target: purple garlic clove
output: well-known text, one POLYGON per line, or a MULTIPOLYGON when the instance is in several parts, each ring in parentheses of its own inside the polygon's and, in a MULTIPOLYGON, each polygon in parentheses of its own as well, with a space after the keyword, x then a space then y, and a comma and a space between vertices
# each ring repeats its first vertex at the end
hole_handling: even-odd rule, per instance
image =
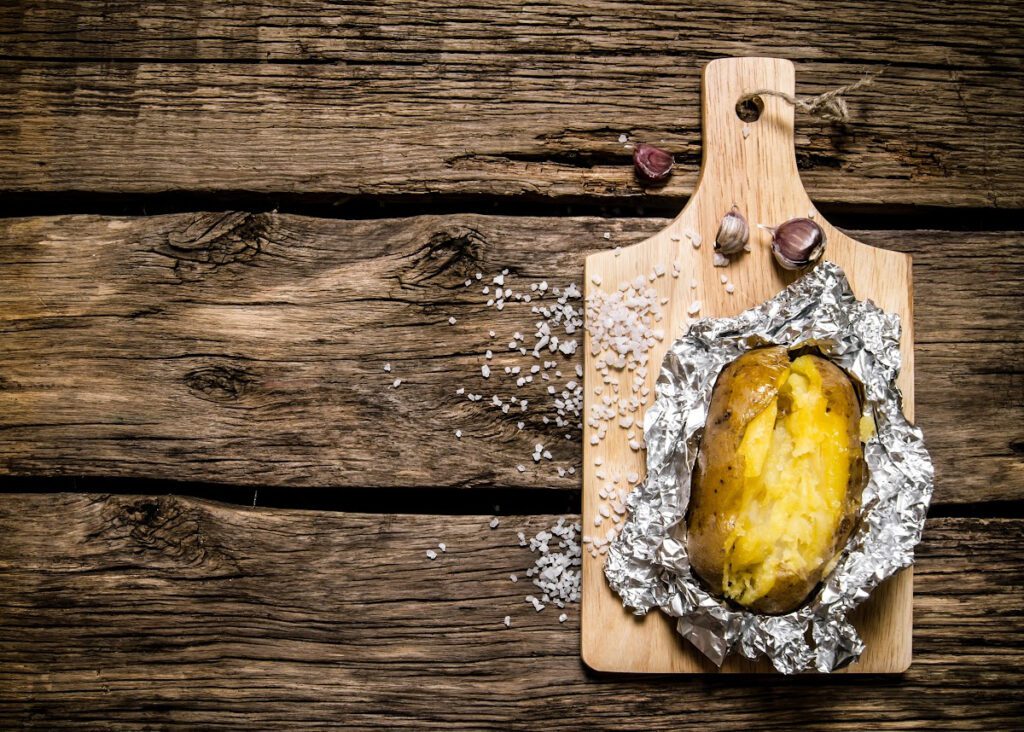
POLYGON ((821 257, 827 242, 825 233, 819 224, 809 218, 793 218, 774 228, 768 228, 772 233, 771 247, 776 260, 782 268, 789 270, 799 270, 815 262, 821 257))
POLYGON ((642 181, 650 183, 662 183, 670 177, 674 161, 673 156, 668 152, 647 143, 640 143, 634 149, 633 158, 636 174, 642 181))

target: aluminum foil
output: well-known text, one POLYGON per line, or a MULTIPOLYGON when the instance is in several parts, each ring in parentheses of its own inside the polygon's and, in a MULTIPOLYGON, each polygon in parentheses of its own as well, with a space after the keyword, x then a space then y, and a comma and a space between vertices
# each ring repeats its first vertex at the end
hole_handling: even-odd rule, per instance
POLYGON ((610 585, 634 613, 641 616, 656 608, 677 619, 677 631, 719 666, 734 651, 750 659, 766 656, 780 672, 833 671, 857 659, 865 646, 846 616, 885 579, 913 562, 914 548, 921 536, 933 486, 933 468, 920 430, 905 419, 896 380, 900 369, 899 316, 884 312, 869 301, 857 301, 841 268, 825 261, 774 298, 733 318, 705 318, 694 324, 667 352, 658 382, 656 402, 646 411, 647 479, 628 497, 629 517, 608 552, 605 573, 610 585), (684 538, 691 474, 719 370, 747 350, 765 345, 814 346, 858 380, 864 389, 864 412, 874 417, 877 433, 864 447, 870 479, 863 493, 860 520, 835 567, 811 598, 798 610, 776 617, 738 609, 709 594, 692 574, 684 538))

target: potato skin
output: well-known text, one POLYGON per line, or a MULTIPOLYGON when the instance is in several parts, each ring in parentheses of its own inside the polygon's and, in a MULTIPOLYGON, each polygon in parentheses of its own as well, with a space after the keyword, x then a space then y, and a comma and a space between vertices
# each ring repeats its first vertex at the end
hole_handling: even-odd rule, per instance
MULTIPOLYGON (((724 581, 728 559, 727 541, 736 526, 744 485, 744 458, 738 449, 749 423, 779 397, 780 380, 785 380, 791 364, 786 347, 768 347, 749 351, 726 366, 720 374, 714 389, 694 471, 687 523, 687 546, 693 570, 715 595, 725 596, 724 581)), ((817 567, 805 573, 779 573, 770 591, 747 606, 751 610, 767 614, 783 614, 798 608, 831 568, 853 529, 865 480, 865 474, 859 428, 861 411, 857 394, 848 376, 836 365, 818 356, 811 356, 821 379, 821 391, 831 412, 836 412, 842 419, 843 439, 847 441, 849 478, 826 556, 821 556, 817 567)), ((788 408, 783 398, 777 402, 780 412, 788 408)))

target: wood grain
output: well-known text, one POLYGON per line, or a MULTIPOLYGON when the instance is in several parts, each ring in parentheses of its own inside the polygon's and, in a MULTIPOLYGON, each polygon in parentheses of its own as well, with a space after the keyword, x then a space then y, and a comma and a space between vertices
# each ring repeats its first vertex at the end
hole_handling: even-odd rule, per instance
MULTIPOLYGON (((911 260, 907 255, 865 245, 845 235, 816 213, 797 170, 793 144, 794 107, 775 97, 765 97, 759 120, 745 124, 736 114, 735 102, 752 89, 770 89, 793 95, 795 86, 794 64, 782 59, 740 58, 715 60, 705 67, 702 82, 703 158, 699 185, 681 213, 666 227, 634 246, 588 255, 585 266, 585 295, 590 297, 613 292, 635 279, 656 290, 664 319, 653 325, 668 335, 649 349, 650 368, 633 372, 606 367, 607 353, 586 336, 584 351, 584 415, 599 414, 608 397, 623 405, 639 390, 627 386, 639 375, 652 394, 631 418, 642 425, 647 406, 654 402, 654 389, 667 348, 697 317, 732 317, 771 298, 799 277, 798 273, 782 271, 773 260, 766 232, 756 229, 756 223, 772 224, 813 215, 828 240, 826 259, 842 267, 856 296, 899 316, 903 325, 900 341, 902 368, 898 381, 907 418, 914 419, 914 355, 911 260), (713 267, 713 245, 723 215, 735 207, 751 224, 751 252, 733 258, 728 267, 713 267), (607 385, 600 396, 590 385, 601 385, 606 373, 619 385, 617 395, 607 385), (736 289, 730 294, 719 279, 726 275, 736 289), (673 276, 671 269, 677 265, 685 275, 673 276)), ((604 580, 604 556, 583 555, 582 657, 589 667, 601 671, 656 673, 706 673, 714 669, 696 649, 681 643, 670 622, 638 622, 604 580)), ((869 650, 845 671, 856 673, 901 673, 910 665, 913 582, 909 569, 872 595, 854 622, 869 650)), ((583 524, 594 537, 616 528, 611 520, 601 518, 599 493, 609 482, 598 474, 646 476, 646 453, 631 446, 617 416, 608 423, 588 423, 583 442, 583 524)), ((735 659, 722 665, 722 673, 770 672, 770 665, 735 659)))
POLYGON ((154 3, 86 1, 8 4, 0 8, 0 190, 126 192, 205 191, 313 192, 333 196, 489 193, 538 199, 679 197, 693 190, 699 158, 698 88, 700 67, 714 56, 783 56, 799 61, 802 95, 821 92, 884 66, 886 74, 851 98, 856 120, 847 131, 802 116, 798 125, 798 159, 810 193, 819 203, 1014 208, 1024 202, 1024 87, 1021 82, 1023 14, 993 0, 967 5, 945 0, 912 10, 848 1, 836 3, 746 1, 740 4, 644 3, 625 12, 619 2, 558 2, 524 6, 511 0, 475 6, 460 2, 331 4, 284 0, 224 4, 212 0, 154 3), (678 173, 664 190, 646 195, 633 179, 629 152, 617 140, 620 134, 665 145, 678 156, 678 173))
MULTIPOLYGON (((493 349, 497 366, 523 362, 504 356, 514 331, 529 332, 536 318, 519 302, 496 313, 476 287, 464 288, 464 278, 510 268, 514 282, 581 283, 584 255, 641 240, 666 225, 663 220, 457 216, 368 221, 340 221, 264 213, 202 213, 133 218, 84 216, 14 219, 0 221, 0 472, 10 475, 103 475, 270 485, 431 487, 474 486, 580 488, 579 475, 558 476, 555 466, 578 465, 580 444, 541 420, 555 415, 543 381, 516 389, 502 372, 486 381, 479 375, 485 349, 493 349), (459 386, 484 394, 520 392, 532 405, 521 418, 454 394, 459 386), (529 458, 537 441, 549 445, 556 460, 538 467, 529 458), (406 379, 399 389, 389 388, 393 377, 406 379)), ((918 417, 936 461, 938 504, 1017 499, 1024 496, 1024 376, 1022 372, 1024 257, 1020 233, 851 232, 858 240, 914 255, 918 417)), ((563 383, 574 376, 576 357, 566 360, 563 383)))
POLYGON ((239 508, 171 496, 33 495, 0 495, 0 584, 5 588, 0 618, 0 724, 17 728, 258 727, 385 726, 392 728, 538 728, 546 724, 625 729, 792 729, 813 719, 815 728, 855 731, 866 728, 1009 729, 1021 715, 1024 620, 1020 599, 1024 577, 1018 555, 1024 532, 1022 520, 941 519, 929 521, 919 553, 915 602, 915 664, 901 677, 822 678, 734 677, 730 679, 608 676, 588 674, 578 660, 578 608, 562 626, 550 608, 539 614, 523 601, 529 585, 509 582, 509 573, 523 575, 532 555, 516 545, 515 533, 548 527, 554 516, 506 516, 497 530, 487 528, 488 516, 365 515, 239 508), (423 553, 438 541, 447 541, 449 552, 431 563, 423 553))

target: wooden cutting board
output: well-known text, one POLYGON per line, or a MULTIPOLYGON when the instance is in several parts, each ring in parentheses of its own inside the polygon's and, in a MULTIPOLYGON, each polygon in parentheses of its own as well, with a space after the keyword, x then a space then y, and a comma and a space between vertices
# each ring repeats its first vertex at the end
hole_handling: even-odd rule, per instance
MULTIPOLYGON (((735 104, 744 93, 764 88, 795 93, 794 68, 790 61, 765 58, 716 59, 704 68, 702 97, 703 157, 698 185, 688 204, 667 228, 638 244, 589 256, 585 267, 586 295, 597 289, 596 281, 607 288, 649 273, 659 264, 669 272, 651 283, 668 302, 662 308, 666 338, 652 349, 647 384, 652 390, 648 405, 654 402, 653 389, 665 351, 689 321, 688 310, 695 299, 702 302, 699 317, 732 316, 769 298, 797 278, 795 274, 784 272, 773 263, 768 232, 756 228, 757 224, 775 225, 793 217, 806 217, 815 209, 801 183, 794 153, 794 108, 776 97, 764 96, 760 118, 748 123, 739 118, 735 104), (750 223, 752 249, 724 268, 713 267, 713 243, 722 216, 735 204, 750 223), (730 295, 719 279, 724 273, 736 289, 730 295), (695 231, 703 242, 695 249, 686 232, 695 231), (681 264, 680 276, 671 276, 673 261, 681 264)), ((593 670, 610 672, 685 673, 719 672, 715 666, 674 631, 674 620, 657 611, 641 619, 626 611, 603 577, 603 554, 595 559, 584 551, 581 621, 581 651, 584 662, 593 670)), ((914 420, 911 257, 899 253, 880 250, 851 239, 814 214, 829 238, 825 257, 843 267, 858 299, 869 298, 884 309, 901 315, 903 369, 899 381, 908 418, 914 420)), ((911 661, 912 573, 908 568, 879 587, 853 617, 867 648, 860 660, 845 671, 857 673, 898 673, 907 669, 911 661)), ((584 437, 582 533, 601 536, 613 523, 607 519, 600 529, 593 525, 600 499, 595 458, 603 459, 603 472, 645 473, 645 452, 630 449, 625 431, 610 425, 606 438, 594 446, 589 439, 594 430, 588 427, 584 437)), ((585 362, 585 414, 599 398, 590 386, 602 383, 587 335, 585 362)), ((730 657, 720 672, 772 672, 771 664, 730 657)))

